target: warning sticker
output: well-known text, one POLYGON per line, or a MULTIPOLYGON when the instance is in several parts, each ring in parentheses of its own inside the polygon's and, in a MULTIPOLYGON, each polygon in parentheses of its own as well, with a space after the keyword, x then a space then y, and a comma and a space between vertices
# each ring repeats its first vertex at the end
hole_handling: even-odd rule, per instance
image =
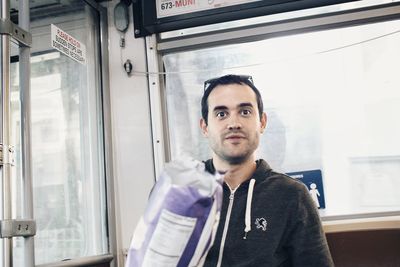
POLYGON ((156 0, 157 10, 157 18, 159 18, 177 15, 212 9, 224 7, 252 2, 260 1, 262 0, 156 0))
POLYGON ((311 197, 315 203, 318 209, 325 209, 325 201, 323 185, 322 174, 321 170, 309 170, 307 171, 303 171, 287 173, 287 175, 291 176, 291 177, 300 181, 306 185, 309 191, 311 197))
POLYGON ((67 33, 63 31, 55 25, 51 24, 51 46, 74 60, 86 66, 86 49, 85 45, 67 33))

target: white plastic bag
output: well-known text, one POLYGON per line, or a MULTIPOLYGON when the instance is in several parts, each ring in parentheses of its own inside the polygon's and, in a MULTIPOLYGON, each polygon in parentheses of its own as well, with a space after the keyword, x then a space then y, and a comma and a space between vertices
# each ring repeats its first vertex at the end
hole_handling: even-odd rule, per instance
POLYGON ((152 191, 145 212, 135 230, 129 251, 125 267, 173 267, 202 266, 208 250, 211 246, 217 229, 222 200, 222 177, 208 173, 205 169, 204 163, 190 159, 181 159, 167 164, 164 171, 152 191))

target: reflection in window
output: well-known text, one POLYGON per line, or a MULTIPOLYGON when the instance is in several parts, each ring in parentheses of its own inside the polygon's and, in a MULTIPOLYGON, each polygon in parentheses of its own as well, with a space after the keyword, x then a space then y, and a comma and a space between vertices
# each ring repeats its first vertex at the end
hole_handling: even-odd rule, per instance
POLYGON ((294 172, 317 169, 322 171, 325 189, 326 209, 321 212, 323 216, 400 210, 400 197, 397 193, 400 183, 399 171, 400 161, 400 121, 393 116, 400 113, 400 79, 398 73, 400 58, 400 36, 398 32, 400 21, 380 23, 283 37, 255 42, 217 47, 165 55, 163 59, 168 73, 166 77, 166 88, 171 157, 175 158, 181 155, 187 155, 204 160, 210 157, 209 148, 198 127, 200 115, 200 101, 203 90, 202 82, 207 79, 229 73, 252 74, 255 83, 262 93, 268 118, 267 131, 263 136, 258 154, 267 160, 274 169, 285 172, 294 172))

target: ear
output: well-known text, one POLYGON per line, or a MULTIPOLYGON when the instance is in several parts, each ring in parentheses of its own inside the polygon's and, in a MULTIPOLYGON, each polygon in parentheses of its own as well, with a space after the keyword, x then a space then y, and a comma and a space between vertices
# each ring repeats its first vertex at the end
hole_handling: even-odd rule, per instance
POLYGON ((267 116, 265 112, 263 112, 261 119, 261 123, 260 127, 261 129, 261 133, 263 133, 267 125, 267 116))
POLYGON ((208 137, 208 127, 204 119, 202 118, 201 117, 200 122, 199 124, 202 131, 203 136, 208 137))

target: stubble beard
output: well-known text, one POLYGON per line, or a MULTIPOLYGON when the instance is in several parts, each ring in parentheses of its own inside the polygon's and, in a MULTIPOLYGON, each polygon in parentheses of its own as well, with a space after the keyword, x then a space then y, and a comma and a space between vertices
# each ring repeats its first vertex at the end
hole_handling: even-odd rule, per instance
POLYGON ((231 165, 239 165, 243 163, 248 159, 250 155, 249 154, 245 154, 245 155, 234 156, 224 155, 217 155, 223 160, 231 165))
POLYGON ((222 160, 226 162, 231 165, 239 165, 245 162, 251 157, 258 146, 258 142, 257 139, 247 145, 243 152, 237 155, 230 155, 232 154, 223 147, 223 139, 220 145, 215 143, 210 145, 214 153, 222 160))

